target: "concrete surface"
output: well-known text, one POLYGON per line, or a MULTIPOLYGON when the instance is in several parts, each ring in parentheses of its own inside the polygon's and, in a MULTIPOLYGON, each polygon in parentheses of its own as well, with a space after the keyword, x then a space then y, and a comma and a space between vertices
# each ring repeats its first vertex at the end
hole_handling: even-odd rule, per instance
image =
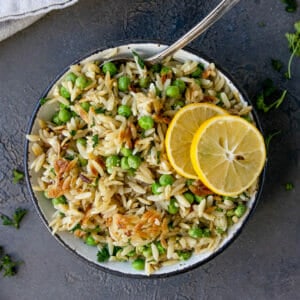
POLYGON ((288 96, 279 109, 259 114, 266 133, 282 130, 270 143, 268 170, 264 191, 257 209, 239 237, 227 250, 204 266, 190 272, 169 278, 151 280, 140 280, 123 278, 104 273, 84 264, 57 243, 44 226, 35 211, 24 182, 18 185, 12 183, 12 168, 23 169, 23 156, 24 134, 32 111, 41 93, 60 70, 79 57, 98 48, 116 45, 120 40, 145 39, 172 42, 199 21, 219 1, 185 0, 178 1, 130 0, 81 0, 78 4, 65 10, 51 13, 27 29, 0 43, 0 167, 0 212, 10 214, 19 206, 30 210, 19 230, 0 225, 0 244, 17 259, 23 260, 24 264, 20 266, 17 276, 10 278, 0 278, 0 300, 41 299, 262 299, 299 299, 300 292, 299 227, 299 158, 300 58, 296 58, 293 64, 293 79, 287 82, 281 74, 271 69, 270 58, 282 59, 286 70, 289 53, 284 33, 293 30, 294 21, 300 20, 300 7, 295 14, 286 13, 282 1, 262 0, 243 1, 202 36, 192 43, 192 47, 203 52, 232 73, 253 101, 263 79, 271 77, 279 87, 288 89, 288 96), (284 186, 288 182, 294 182, 294 190, 287 192, 284 186))

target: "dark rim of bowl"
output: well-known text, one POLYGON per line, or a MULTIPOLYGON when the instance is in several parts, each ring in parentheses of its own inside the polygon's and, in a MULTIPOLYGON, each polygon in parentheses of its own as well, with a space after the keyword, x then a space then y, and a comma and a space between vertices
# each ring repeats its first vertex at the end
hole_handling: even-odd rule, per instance
MULTIPOLYGON (((184 273, 190 271, 203 265, 208 262, 228 248, 240 234, 242 230, 257 206, 260 197, 262 193, 266 173, 267 161, 261 173, 259 180, 257 193, 251 209, 241 225, 234 233, 231 239, 228 240, 225 244, 202 261, 186 266, 185 268, 162 274, 153 274, 149 275, 141 274, 130 274, 110 269, 89 260, 81 255, 73 249, 59 236, 55 233, 54 237, 61 245, 82 261, 102 271, 122 277, 124 276, 137 279, 148 279, 165 278, 184 273)), ((46 88, 39 99, 46 97, 49 91, 61 76, 68 70, 71 65, 77 64, 83 60, 99 52, 110 48, 133 44, 146 44, 165 45, 165 44, 157 41, 149 40, 134 40, 132 41, 120 41, 113 46, 101 47, 84 55, 63 69, 46 88)), ((28 165, 29 142, 26 138, 24 148, 24 159, 26 182, 31 198, 40 218, 41 218, 44 224, 52 235, 49 225, 39 205, 31 186, 28 165)), ((237 85, 231 74, 218 65, 215 61, 199 51, 186 47, 182 50, 184 50, 200 57, 209 62, 214 62, 217 69, 221 71, 232 83, 237 89, 247 103, 252 104, 244 90, 237 85)), ((38 101, 30 118, 26 134, 30 134, 37 114, 41 106, 40 102, 38 101)), ((253 108, 252 114, 257 127, 263 135, 263 131, 256 111, 253 108)))

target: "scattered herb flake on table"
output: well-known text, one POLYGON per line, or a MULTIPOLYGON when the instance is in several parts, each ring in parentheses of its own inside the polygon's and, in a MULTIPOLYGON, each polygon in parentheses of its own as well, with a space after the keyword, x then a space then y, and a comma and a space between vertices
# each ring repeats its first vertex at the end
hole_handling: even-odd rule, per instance
POLYGON ((5 226, 13 226, 17 229, 19 229, 20 225, 21 222, 24 216, 26 215, 27 211, 26 209, 18 208, 17 208, 14 213, 12 217, 13 218, 8 217, 7 215, 1 214, 0 215, 1 221, 2 219, 2 224, 5 226))
POLYGON ((11 259, 11 256, 5 253, 3 247, 0 246, 0 271, 3 271, 3 276, 6 277, 10 277, 16 275, 17 271, 17 266, 21 264, 23 262, 16 262, 11 259))
POLYGON ((288 70, 286 74, 287 79, 291 79, 291 65, 293 60, 295 56, 299 56, 300 58, 300 21, 299 21, 294 24, 295 32, 293 33, 286 33, 286 35, 285 35, 287 39, 289 48, 291 53, 288 63, 288 70))
POLYGON ((13 169, 13 183, 15 183, 15 184, 22 180, 24 177, 24 173, 15 169, 14 171, 13 169))
POLYGON ((285 186, 286 191, 290 191, 294 189, 294 187, 293 183, 286 183, 285 186))

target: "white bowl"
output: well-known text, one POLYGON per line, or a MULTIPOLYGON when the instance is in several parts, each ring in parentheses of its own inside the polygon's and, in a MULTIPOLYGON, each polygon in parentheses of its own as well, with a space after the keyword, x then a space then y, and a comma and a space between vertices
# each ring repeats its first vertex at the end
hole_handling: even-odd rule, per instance
MULTIPOLYGON (((201 265, 210 260, 223 251, 238 235, 256 206, 262 188, 265 172, 265 168, 261 175, 258 189, 247 204, 249 208, 238 223, 229 228, 227 235, 213 252, 209 251, 193 256, 187 261, 181 261, 173 265, 163 267, 150 276, 151 278, 168 276, 184 272, 201 265)), ((101 263, 97 262, 97 248, 88 246, 80 239, 75 237, 71 233, 61 232, 53 235, 61 244, 86 262, 102 270, 111 272, 122 276, 141 277, 146 277, 145 273, 132 268, 130 263, 120 262, 109 262, 101 263)), ((28 188, 35 206, 40 216, 47 228, 51 231, 49 225, 52 216, 55 211, 50 201, 44 197, 43 193, 33 191, 32 186, 36 184, 37 180, 37 175, 28 168, 33 159, 33 155, 29 147, 29 142, 26 140, 25 149, 25 165, 28 188)), ((104 50, 99 50, 83 59, 79 60, 74 63, 98 60, 102 61, 110 58, 112 54, 118 52, 118 56, 123 54, 130 56, 133 48, 136 51, 143 57, 150 56, 160 51, 167 46, 155 43, 133 43, 104 50)), ((54 113, 54 107, 42 106, 38 102, 31 118, 27 133, 32 134, 37 133, 38 127, 37 122, 37 118, 49 120, 54 113)), ((180 50, 174 56, 175 59, 182 61, 189 60, 198 61, 208 66, 209 61, 190 51, 180 50)), ((245 103, 249 103, 243 92, 241 92, 227 75, 217 67, 226 79, 228 85, 234 90, 238 91, 242 101, 245 103)), ((66 68, 49 86, 45 91, 41 98, 46 96, 55 83, 59 82, 69 68, 66 68)), ((254 111, 253 116, 257 126, 261 130, 259 122, 254 111)))

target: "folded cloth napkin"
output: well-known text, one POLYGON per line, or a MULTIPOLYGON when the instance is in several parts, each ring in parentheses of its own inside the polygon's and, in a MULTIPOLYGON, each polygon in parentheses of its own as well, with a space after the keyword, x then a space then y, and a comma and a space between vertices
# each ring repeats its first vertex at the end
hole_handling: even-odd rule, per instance
POLYGON ((77 2, 79 0, 0 0, 0 41, 6 38, 27 27, 39 19, 47 13, 55 9, 62 9, 71 5, 77 2))

